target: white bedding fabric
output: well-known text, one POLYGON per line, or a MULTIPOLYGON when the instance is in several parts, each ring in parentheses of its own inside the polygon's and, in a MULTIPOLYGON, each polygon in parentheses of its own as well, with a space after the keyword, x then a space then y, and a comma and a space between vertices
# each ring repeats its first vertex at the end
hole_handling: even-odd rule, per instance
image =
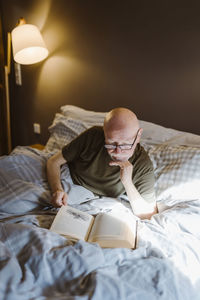
MULTIPOLYGON (((61 133, 67 131, 66 124, 71 126, 71 130, 65 141, 76 135, 80 128, 87 127, 82 120, 77 121, 76 116, 63 116, 68 111, 65 106, 51 127, 52 134, 44 152, 28 147, 16 147, 10 156, 0 157, 0 299, 13 300, 75 299, 152 300, 200 300, 200 201, 199 197, 184 198, 184 190, 181 196, 173 198, 173 190, 169 197, 161 197, 158 202, 159 212, 149 220, 139 221, 137 246, 137 250, 121 249, 102 249, 97 245, 81 241, 74 243, 48 230, 57 210, 50 205, 51 196, 46 176, 46 160, 54 152, 50 149, 53 144, 58 146, 57 151, 65 137, 61 133), (56 144, 55 137, 59 139, 56 144)), ((181 161, 180 165, 184 168, 184 163, 189 168, 188 159, 192 159, 192 164, 199 169, 198 160, 199 137, 180 132, 173 137, 167 133, 165 141, 163 134, 156 133, 157 138, 153 140, 147 137, 145 146, 151 154, 158 173, 163 162, 164 154, 159 156, 161 137, 164 142, 173 140, 173 144, 167 144, 167 149, 172 149, 175 157, 180 155, 181 161), (191 142, 186 154, 182 155, 180 145, 180 134, 182 140, 191 142), (195 155, 190 156, 192 148, 195 155), (174 143, 176 136, 178 143, 174 143)), ((69 194, 69 204, 84 211, 94 214, 104 211, 119 210, 130 208, 128 201, 123 199, 103 198, 97 198, 89 191, 72 183, 67 165, 62 167, 61 181, 65 189, 69 194)), ((155 180, 160 187, 162 183, 158 175, 155 180)), ((177 164, 173 162, 174 168, 169 169, 174 173, 177 169, 177 164)), ((171 176, 168 172, 165 179, 171 176)), ((197 169, 195 175, 199 177, 197 169)), ((86 112, 90 118, 90 112, 86 112)), ((72 107, 75 114, 76 109, 72 107)))

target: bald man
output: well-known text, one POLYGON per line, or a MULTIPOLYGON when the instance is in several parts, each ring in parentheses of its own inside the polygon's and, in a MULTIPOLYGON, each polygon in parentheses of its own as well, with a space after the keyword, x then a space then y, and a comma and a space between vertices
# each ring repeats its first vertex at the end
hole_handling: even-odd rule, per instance
POLYGON ((75 139, 68 144, 60 151, 47 160, 47 173, 48 181, 52 191, 52 203, 56 208, 67 204, 67 195, 61 184, 60 177, 60 168, 63 164, 67 163, 69 167, 71 176, 74 183, 83 186, 99 196, 116 197, 126 193, 134 214, 141 218, 149 218, 157 212, 154 190, 154 176, 152 164, 147 154, 139 143, 142 132, 136 115, 128 109, 124 108, 115 108, 108 113, 105 118, 103 127, 92 127, 81 134, 75 139))

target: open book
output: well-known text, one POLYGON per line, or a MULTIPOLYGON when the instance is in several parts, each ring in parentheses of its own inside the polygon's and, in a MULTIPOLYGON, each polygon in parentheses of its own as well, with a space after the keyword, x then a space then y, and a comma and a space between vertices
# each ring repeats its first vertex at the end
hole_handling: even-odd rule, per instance
POLYGON ((123 248, 135 248, 136 237, 137 221, 138 218, 136 217, 127 209, 125 211, 121 211, 117 213, 100 213, 95 217, 85 212, 76 209, 68 205, 69 206, 62 206, 59 210, 50 228, 50 230, 74 240, 78 240, 81 239, 90 242, 94 242, 98 243, 101 247, 110 248, 114 248, 118 247, 123 248))

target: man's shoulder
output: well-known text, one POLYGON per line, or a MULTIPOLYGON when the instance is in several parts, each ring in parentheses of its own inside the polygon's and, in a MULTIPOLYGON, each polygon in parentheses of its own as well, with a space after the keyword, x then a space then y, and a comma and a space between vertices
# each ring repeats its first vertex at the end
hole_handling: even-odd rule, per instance
POLYGON ((138 146, 138 152, 140 153, 144 153, 148 156, 149 156, 148 151, 144 148, 146 147, 142 146, 139 142, 137 146, 138 146))
POLYGON ((142 147, 140 143, 138 143, 135 149, 134 155, 135 154, 137 156, 141 156, 139 155, 144 154, 148 156, 148 154, 144 148, 143 145, 142 147))
POLYGON ((91 127, 84 132, 83 131, 83 135, 85 135, 92 138, 102 138, 104 137, 104 133, 103 128, 102 126, 95 126, 91 127))
POLYGON ((138 161, 138 163, 144 165, 148 166, 149 164, 149 167, 152 167, 152 163, 147 151, 145 150, 143 146, 140 146, 142 145, 138 143, 135 150, 133 157, 133 161, 135 162, 138 161))
MULTIPOLYGON (((103 127, 99 126, 94 126, 89 128, 80 134, 76 139, 79 144, 86 144, 91 146, 92 144, 93 146, 95 145, 97 146, 103 143, 104 143, 104 134, 103 127)), ((71 142, 76 142, 75 140, 71 142)))
POLYGON ((103 128, 100 126, 95 126, 88 129, 83 132, 69 143, 70 144, 65 145, 62 150, 63 157, 68 161, 73 160, 75 156, 75 154, 80 155, 80 153, 89 153, 95 150, 101 148, 104 142, 104 135, 103 128), (73 157, 73 159, 70 158, 73 157))
POLYGON ((101 126, 93 126, 86 130, 87 132, 92 133, 103 134, 103 127, 101 126))

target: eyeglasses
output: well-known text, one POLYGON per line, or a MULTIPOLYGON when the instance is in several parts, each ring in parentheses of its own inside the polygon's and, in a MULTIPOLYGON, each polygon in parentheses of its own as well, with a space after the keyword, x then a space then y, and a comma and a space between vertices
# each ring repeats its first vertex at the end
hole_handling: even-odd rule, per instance
POLYGON ((104 147, 109 150, 116 150, 117 146, 118 147, 122 150, 131 150, 133 146, 134 145, 138 135, 138 133, 140 129, 139 128, 134 139, 133 143, 131 144, 125 144, 117 145, 109 144, 105 144, 104 147))

